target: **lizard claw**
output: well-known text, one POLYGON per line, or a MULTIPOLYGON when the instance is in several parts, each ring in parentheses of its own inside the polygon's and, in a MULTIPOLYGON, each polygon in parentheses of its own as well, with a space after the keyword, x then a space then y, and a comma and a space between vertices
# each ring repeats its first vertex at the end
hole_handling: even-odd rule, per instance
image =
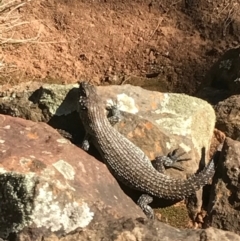
POLYGON ((177 169, 181 171, 182 171, 185 169, 180 165, 177 163, 181 161, 186 161, 191 159, 189 158, 182 158, 180 159, 181 156, 185 154, 185 152, 178 154, 177 155, 178 149, 174 149, 171 153, 170 151, 167 156, 157 156, 153 162, 154 167, 160 172, 164 172, 165 168, 173 168, 177 169))
POLYGON ((183 153, 177 154, 177 153, 179 149, 178 148, 174 149, 171 153, 170 151, 167 156, 168 157, 173 161, 175 162, 186 161, 190 160, 192 158, 183 158, 181 159, 179 158, 185 154, 187 153, 185 152, 181 152, 183 153))
POLYGON ((82 143, 81 147, 84 151, 88 151, 90 147, 90 145, 88 140, 84 140, 82 143))

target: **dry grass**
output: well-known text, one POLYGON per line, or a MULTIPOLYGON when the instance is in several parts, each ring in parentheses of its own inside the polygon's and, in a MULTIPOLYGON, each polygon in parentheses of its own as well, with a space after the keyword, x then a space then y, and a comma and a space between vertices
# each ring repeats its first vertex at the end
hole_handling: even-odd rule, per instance
POLYGON ((20 43, 33 42, 37 41, 40 35, 40 30, 38 33, 35 37, 31 38, 23 39, 19 39, 14 37, 17 28, 27 24, 31 23, 27 21, 23 21, 21 18, 21 14, 19 14, 19 9, 20 9, 29 2, 31 2, 31 0, 23 0, 25 1, 17 0, 2 0, 0 4, 0 43, 1 45, 6 44, 13 44, 20 43), (7 36, 9 37, 4 37, 7 36))
POLYGON ((213 17, 214 15, 216 19, 219 19, 219 23, 222 23, 222 35, 225 37, 230 26, 233 21, 239 21, 240 13, 240 2, 235 0, 223 0, 225 1, 221 1, 218 6, 214 9, 213 10, 213 17))
MULTIPOLYGON (((40 29, 39 31, 35 37, 31 38, 19 38, 15 37, 16 34, 20 28, 25 26, 26 25, 30 24, 30 22, 26 21, 23 20, 20 11, 27 3, 31 2, 31 0, 0 0, 0 46, 3 46, 7 44, 19 44, 30 43, 38 41, 40 34, 40 29)), ((17 70, 16 66, 13 64, 9 64, 5 63, 4 59, 4 55, 2 54, 0 58, 0 69, 1 77, 7 76, 11 73, 17 70)))

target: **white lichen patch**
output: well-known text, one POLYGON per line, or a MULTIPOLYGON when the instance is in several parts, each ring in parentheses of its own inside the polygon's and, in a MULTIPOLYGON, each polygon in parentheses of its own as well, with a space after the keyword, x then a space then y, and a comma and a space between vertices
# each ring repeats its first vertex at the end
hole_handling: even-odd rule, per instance
POLYGON ((47 151, 43 151, 40 153, 44 154, 49 155, 53 154, 51 152, 47 151))
POLYGON ((94 213, 90 211, 90 209, 87 204, 88 203, 82 202, 80 206, 77 202, 75 202, 67 204, 63 210, 62 220, 64 229, 66 232, 70 232, 74 230, 79 227, 83 228, 87 226, 93 218, 94 214, 94 213))
POLYGON ((0 144, 6 143, 5 142, 5 140, 0 139, 0 144))
POLYGON ((74 168, 68 163, 63 160, 60 160, 52 165, 63 175, 65 179, 70 180, 74 180, 75 172, 74 168))
POLYGON ((81 205, 77 202, 71 202, 64 204, 60 204, 58 199, 54 196, 52 191, 49 190, 49 183, 45 183, 39 190, 38 196, 35 199, 34 207, 33 212, 31 218, 33 223, 39 228, 43 227, 49 229, 53 232, 63 230, 67 233, 72 231, 79 227, 82 228, 86 227, 91 221, 94 215, 93 213, 85 202, 81 202, 81 205))
POLYGON ((166 142, 166 146, 168 150, 170 150, 172 146, 173 145, 169 142, 166 142))
POLYGON ((9 125, 7 125, 2 128, 4 129, 10 129, 12 127, 9 125))
POLYGON ((57 142, 63 144, 71 143, 66 139, 62 138, 61 139, 57 139, 57 142))
POLYGON ((191 147, 183 143, 180 143, 179 146, 187 153, 191 151, 191 147))
POLYGON ((46 168, 41 172, 41 177, 48 179, 50 179, 55 176, 56 173, 54 168, 50 166, 46 168))
POLYGON ((190 117, 186 119, 185 119, 181 117, 170 118, 172 117, 166 118, 167 117, 156 120, 156 123, 163 128, 167 129, 171 134, 186 136, 191 134, 192 118, 190 117))
POLYGON ((77 190, 70 185, 68 185, 70 184, 66 182, 66 184, 63 184, 60 180, 56 180, 55 182, 54 180, 54 183, 58 189, 63 189, 67 190, 67 189, 72 191, 76 191, 77 190))
POLYGON ((177 115, 175 116, 180 115, 176 112, 178 111, 174 108, 172 108, 171 104, 173 97, 174 99, 174 94, 169 95, 168 93, 164 93, 163 96, 163 98, 160 103, 160 108, 155 110, 154 113, 159 114, 168 113, 166 114, 177 115))
MULTIPOLYGON (((135 114, 139 111, 137 107, 136 106, 135 102, 133 98, 129 96, 124 93, 117 95, 117 105, 119 109, 120 110, 126 112, 132 113, 135 114)), ((114 104, 112 100, 108 99, 110 100, 107 100, 107 105, 111 105, 110 106, 114 104)))
POLYGON ((4 168, 0 167, 0 171, 1 175, 2 173, 6 173, 7 172, 4 168))
POLYGON ((21 157, 19 161, 21 166, 24 166, 32 161, 31 159, 23 157, 21 157))

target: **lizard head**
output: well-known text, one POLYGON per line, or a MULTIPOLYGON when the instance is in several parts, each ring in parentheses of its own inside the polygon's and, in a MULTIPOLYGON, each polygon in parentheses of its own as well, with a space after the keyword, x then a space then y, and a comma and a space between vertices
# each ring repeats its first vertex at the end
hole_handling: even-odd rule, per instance
POLYGON ((79 82, 79 108, 80 110, 84 110, 88 109, 90 102, 89 104, 89 99, 90 97, 91 101, 94 101, 97 95, 96 90, 95 92, 95 87, 89 83, 84 81, 85 82, 79 82))
POLYGON ((104 107, 100 104, 100 98, 97 94, 95 86, 94 86, 87 82, 81 82, 82 83, 79 83, 78 95, 79 93, 78 106, 78 112, 84 126, 88 134, 94 135, 95 131, 94 126, 96 124, 94 120, 99 118, 101 119, 106 118, 105 111, 104 107))

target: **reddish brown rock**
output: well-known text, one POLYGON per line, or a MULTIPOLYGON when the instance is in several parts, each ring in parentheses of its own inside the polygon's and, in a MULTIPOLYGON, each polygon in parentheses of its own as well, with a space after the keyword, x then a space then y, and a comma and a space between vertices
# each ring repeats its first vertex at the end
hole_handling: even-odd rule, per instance
POLYGON ((143 215, 141 210, 137 206, 130 198, 126 196, 103 163, 99 162, 89 155, 66 140, 53 129, 44 123, 35 123, 23 119, 0 115, 0 204, 0 214, 1 218, 0 223, 0 237, 5 238, 12 232, 18 232, 24 229, 41 230, 46 236, 51 233, 64 234, 87 226, 92 222, 98 220, 101 213, 104 209, 110 216, 119 217, 138 217, 143 215))
POLYGON ((239 210, 240 204, 240 155, 240 141, 235 141, 229 138, 226 138, 223 147, 219 162, 217 167, 216 174, 213 181, 213 189, 211 193, 208 211, 208 219, 207 221, 208 225, 218 228, 230 231, 233 231, 240 234, 240 214, 239 210))
POLYGON ((223 144, 226 137, 226 135, 222 132, 219 130, 215 128, 214 131, 211 143, 210 149, 209 156, 212 157, 216 151, 217 151, 220 144, 223 144))
POLYGON ((240 134, 239 136, 240 130, 240 114, 239 116, 240 108, 240 95, 234 95, 220 102, 215 106, 215 110, 217 119, 216 126, 219 130, 223 131, 227 136, 235 140, 240 140, 240 134))

